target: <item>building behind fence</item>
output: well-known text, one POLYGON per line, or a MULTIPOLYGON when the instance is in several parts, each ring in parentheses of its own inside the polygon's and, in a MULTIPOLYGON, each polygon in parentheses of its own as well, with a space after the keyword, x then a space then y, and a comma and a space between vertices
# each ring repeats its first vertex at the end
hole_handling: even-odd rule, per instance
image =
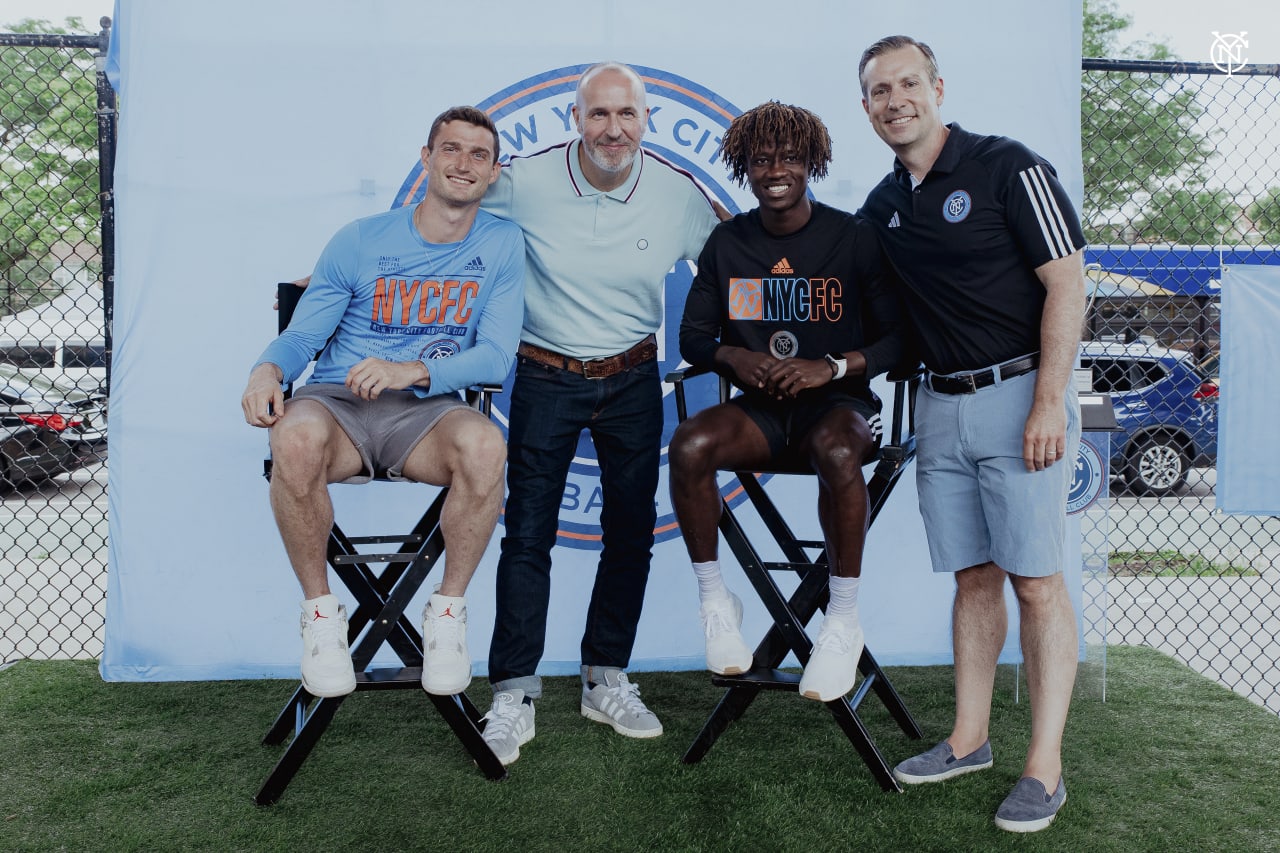
MULTIPOLYGON (((1214 510, 1214 457, 1188 433, 1190 420, 1216 432, 1216 394, 1259 392, 1263 389, 1218 389, 1216 355, 1220 340, 1217 287, 1222 263, 1280 263, 1280 68, 1254 65, 1225 74, 1212 65, 1085 59, 1082 71, 1082 135, 1091 309, 1084 327, 1085 357, 1098 390, 1124 394, 1177 394, 1186 414, 1181 421, 1148 423, 1121 441, 1111 495, 1105 641, 1159 648, 1274 711, 1280 708, 1280 518, 1225 515, 1214 510), (1195 376, 1194 387, 1170 381, 1171 357, 1195 376)), ((113 95, 98 67, 106 49, 107 19, 99 36, 0 35, 0 75, 5 79, 0 107, 0 160, 5 190, 0 206, 0 385, 5 429, 25 430, 26 451, 59 424, 11 418, 11 386, 40 376, 90 420, 104 415, 109 385, 114 223, 111 184, 116 112, 113 95)), ((13 464, 21 442, 4 437, 0 460, 0 660, 98 657, 101 653, 106 569, 106 424, 62 427, 98 438, 83 443, 77 456, 23 471, 13 464)))

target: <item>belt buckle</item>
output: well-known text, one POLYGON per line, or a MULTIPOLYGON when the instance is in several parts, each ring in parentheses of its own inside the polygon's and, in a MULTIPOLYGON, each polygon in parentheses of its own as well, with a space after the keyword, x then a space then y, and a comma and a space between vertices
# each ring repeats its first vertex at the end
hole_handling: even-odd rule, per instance
POLYGON ((612 374, 607 371, 607 365, 604 363, 611 360, 615 357, 601 357, 582 361, 583 374, 584 378, 588 379, 597 380, 607 378, 612 374), (602 372, 596 374, 593 369, 593 365, 598 365, 602 368, 602 372))
POLYGON ((951 378, 958 379, 963 383, 968 386, 962 393, 971 394, 975 394, 979 388, 977 381, 978 373, 970 373, 960 376, 951 378))

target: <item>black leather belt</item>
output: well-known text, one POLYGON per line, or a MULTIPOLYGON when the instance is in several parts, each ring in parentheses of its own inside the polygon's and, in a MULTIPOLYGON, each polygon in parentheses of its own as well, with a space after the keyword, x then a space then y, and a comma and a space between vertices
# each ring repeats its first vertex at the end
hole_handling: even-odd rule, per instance
POLYGON ((1035 353, 994 367, 963 374, 943 375, 928 374, 926 381, 931 389, 937 393, 953 395, 974 393, 980 389, 994 384, 998 375, 1003 380, 1019 376, 1036 369, 1039 364, 1039 354, 1035 353))
POLYGON ((539 363, 579 374, 589 379, 603 379, 635 366, 656 359, 657 355, 656 336, 650 335, 627 351, 611 356, 586 360, 581 360, 527 343, 521 343, 517 351, 518 355, 539 363))

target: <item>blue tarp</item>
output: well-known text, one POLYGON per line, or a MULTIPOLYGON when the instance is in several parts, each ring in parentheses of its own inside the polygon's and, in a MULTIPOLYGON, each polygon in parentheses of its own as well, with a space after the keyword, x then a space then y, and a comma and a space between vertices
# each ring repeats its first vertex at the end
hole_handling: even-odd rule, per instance
POLYGON ((1275 333, 1280 326, 1280 267, 1241 266, 1229 266, 1222 295, 1221 395, 1219 405, 1219 447, 1216 490, 1217 507, 1229 513, 1269 515, 1280 514, 1280 445, 1273 439, 1280 416, 1280 400, 1275 393, 1275 369, 1280 360, 1280 337, 1275 333))
POLYGON ((1237 246, 1229 247, 1191 246, 1104 245, 1085 247, 1085 264, 1099 264, 1105 271, 1121 273, 1151 282, 1177 295, 1218 297, 1220 291, 1221 273, 1223 265, 1280 265, 1280 246, 1237 246))

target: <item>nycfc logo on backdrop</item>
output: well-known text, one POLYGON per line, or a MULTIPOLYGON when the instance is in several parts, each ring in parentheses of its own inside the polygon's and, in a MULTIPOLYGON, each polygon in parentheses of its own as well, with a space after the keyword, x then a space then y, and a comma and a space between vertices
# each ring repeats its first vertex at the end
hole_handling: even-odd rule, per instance
MULTIPOLYGON (((729 122, 742 111, 700 84, 670 72, 643 66, 634 66, 645 80, 650 117, 642 146, 695 177, 731 213, 739 212, 727 174, 716 153, 729 122)), ((527 156, 577 137, 571 113, 577 79, 588 63, 551 69, 516 82, 491 95, 458 93, 458 98, 477 97, 476 106, 491 115, 499 131, 504 161, 513 155, 527 156)), ((602 501, 598 463, 590 437, 581 436, 560 503, 558 544, 591 549, 600 547, 599 513, 602 501)), ((684 301, 694 274, 694 264, 681 261, 667 275, 665 285, 665 320, 658 332, 660 376, 679 366, 678 333, 684 301)), ((664 385, 664 428, 655 535, 659 542, 680 535, 670 504, 667 470, 667 448, 677 420, 671 387, 664 385)), ((415 160, 392 206, 417 203, 423 196, 425 179, 420 162, 415 160)), ((695 380, 689 383, 689 410, 696 411, 717 401, 717 382, 695 380)), ((495 421, 506 431, 512 376, 493 403, 495 421)), ((726 475, 721 489, 731 501, 741 495, 735 481, 726 475)), ((652 162, 645 168, 667 168, 652 162)), ((754 298, 759 311, 759 291, 754 298)), ((636 244, 643 251, 648 244, 636 244)))
POLYGON ((787 331, 777 331, 770 338, 769 344, 771 354, 776 358, 781 360, 794 356, 798 349, 798 340, 795 335, 787 331))
POLYGON ((943 207, 943 215, 948 222, 957 223, 965 219, 969 214, 972 204, 969 194, 962 190, 956 190, 946 200, 943 207))
POLYGON ((1081 440, 1069 489, 1067 501, 1067 513, 1072 514, 1080 512, 1092 505, 1100 495, 1105 482, 1103 474, 1103 461, 1097 449, 1086 440, 1081 440))

